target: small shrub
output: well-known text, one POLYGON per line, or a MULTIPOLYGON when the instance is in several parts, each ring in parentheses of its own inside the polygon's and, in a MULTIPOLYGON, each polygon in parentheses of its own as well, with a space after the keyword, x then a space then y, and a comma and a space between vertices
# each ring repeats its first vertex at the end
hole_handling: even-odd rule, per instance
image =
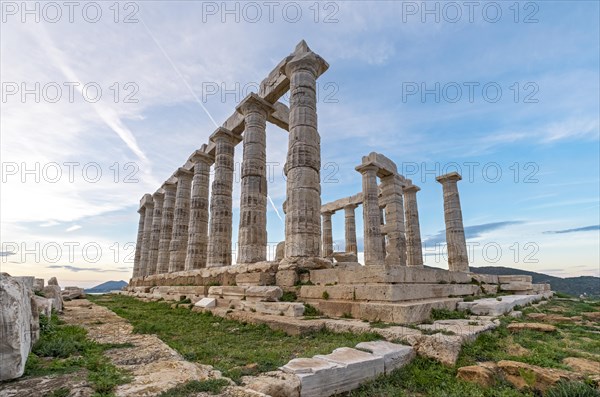
POLYGON ((305 309, 304 312, 304 316, 319 316, 322 314, 318 309, 311 305, 305 303, 304 305, 305 309))
POLYGON ((160 394, 159 397, 186 397, 197 393, 206 392, 216 394, 221 392, 223 388, 229 385, 228 381, 224 379, 208 379, 210 380, 198 381, 192 381, 182 385, 176 387, 166 391, 160 394))
POLYGON ((323 291, 322 296, 322 297, 324 300, 328 300, 329 298, 329 293, 327 291, 323 291))
POLYGON ((342 314, 341 318, 350 319, 352 319, 353 318, 351 314, 350 313, 346 313, 346 312, 342 314))
POLYGON ((291 291, 285 291, 282 296, 279 300, 283 302, 295 302, 297 299, 297 295, 295 292, 291 291))

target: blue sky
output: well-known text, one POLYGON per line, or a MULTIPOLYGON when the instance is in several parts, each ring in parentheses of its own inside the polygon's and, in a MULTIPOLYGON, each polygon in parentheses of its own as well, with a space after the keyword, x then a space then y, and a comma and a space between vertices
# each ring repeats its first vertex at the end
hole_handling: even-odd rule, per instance
MULTIPOLYGON (((80 3, 69 22, 67 8, 59 15, 39 2, 39 23, 33 14, 24 13, 19 3, 2 3, 1 48, 2 97, 1 142, 2 169, 0 259, 1 270, 16 275, 57 276, 62 284, 92 285, 104 280, 130 278, 140 196, 155 191, 216 128, 233 112, 235 107, 302 38, 331 65, 319 81, 318 114, 322 148, 322 198, 324 203, 359 192, 360 176, 353 168, 372 150, 387 155, 422 189, 417 195, 427 264, 446 268, 442 193, 434 175, 458 169, 464 177, 459 186, 472 266, 509 266, 561 276, 598 275, 600 258, 599 69, 599 4, 592 1, 476 2, 471 11, 461 2, 427 2, 428 14, 420 2, 275 2, 271 17, 266 3, 145 1, 119 4, 118 16, 110 3, 80 3), (31 94, 23 95, 23 88, 35 91, 39 82, 39 101, 31 94), (77 84, 70 101, 68 86, 77 84), (103 13, 94 23, 96 8, 103 13), (79 89, 86 86, 87 101, 79 89), (56 100, 56 85, 62 95, 56 100)), ((287 143, 286 132, 271 124, 267 127, 268 160, 274 173, 269 185, 268 237, 274 245, 283 238, 282 210, 285 188, 282 171, 287 143)), ((343 214, 333 215, 334 241, 343 242, 343 214)), ((234 189, 234 241, 237 235, 238 185, 234 189)), ((235 154, 241 160, 241 146, 235 154)))

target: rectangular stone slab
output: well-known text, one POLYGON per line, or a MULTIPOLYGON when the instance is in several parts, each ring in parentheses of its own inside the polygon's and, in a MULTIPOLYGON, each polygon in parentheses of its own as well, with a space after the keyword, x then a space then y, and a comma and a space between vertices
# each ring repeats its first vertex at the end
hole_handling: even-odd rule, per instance
POLYGON ((416 354, 413 347, 398 344, 385 341, 373 341, 371 342, 362 342, 356 345, 356 348, 366 351, 376 356, 382 357, 384 363, 385 373, 388 374, 395 369, 405 366, 414 358, 416 354))

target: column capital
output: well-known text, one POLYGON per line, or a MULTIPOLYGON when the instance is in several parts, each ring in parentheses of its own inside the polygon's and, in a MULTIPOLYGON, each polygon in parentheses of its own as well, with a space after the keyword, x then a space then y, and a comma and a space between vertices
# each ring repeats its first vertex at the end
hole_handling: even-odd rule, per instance
POLYGON ((165 181, 161 187, 165 192, 170 191, 172 191, 176 189, 177 183, 176 181, 172 181, 168 180, 170 181, 165 181))
POLYGON ((359 172, 364 175, 364 174, 371 173, 377 173, 379 169, 379 167, 375 165, 368 163, 366 164, 362 164, 356 167, 355 166, 355 170, 359 172))
POLYGON ((228 139, 235 145, 242 141, 242 135, 235 134, 231 131, 223 127, 218 127, 213 134, 209 137, 210 141, 215 143, 221 140, 228 139))
POLYGON ((415 193, 421 190, 418 186, 410 184, 411 185, 408 185, 403 188, 403 192, 408 193, 415 193))
POLYGON ((322 210, 321 215, 325 217, 330 217, 336 212, 331 210, 329 211, 323 211, 322 210))
POLYGON ((436 181, 437 181, 442 184, 449 182, 456 182, 462 180, 462 179, 461 175, 457 172, 453 172, 446 174, 436 177, 436 181))
POLYGON ((140 201, 140 207, 146 207, 153 206, 153 202, 152 195, 147 193, 147 194, 144 195, 140 201))
POLYGON ((180 178, 190 177, 193 176, 193 172, 191 170, 187 170, 186 168, 181 167, 177 169, 173 175, 174 176, 179 179, 180 178))
POLYGON ((353 204, 348 204, 343 207, 344 210, 349 211, 354 211, 358 206, 358 204, 351 203, 353 204))
POLYGON ((159 200, 159 201, 163 199, 164 199, 164 195, 165 195, 164 191, 161 191, 162 188, 158 190, 152 195, 152 197, 154 201, 159 200))
POLYGON ((199 161, 210 166, 214 163, 214 156, 201 150, 197 150, 190 156, 189 160, 196 165, 199 161))
POLYGON ((244 98, 236 107, 236 111, 244 116, 253 111, 263 111, 268 114, 273 113, 275 109, 272 104, 271 104, 256 94, 252 92, 244 98))
POLYGON ((315 53, 311 51, 307 46, 308 52, 306 52, 294 55, 288 60, 282 70, 289 79, 293 73, 299 70, 310 70, 317 78, 321 75, 329 68, 329 64, 325 60, 315 53))

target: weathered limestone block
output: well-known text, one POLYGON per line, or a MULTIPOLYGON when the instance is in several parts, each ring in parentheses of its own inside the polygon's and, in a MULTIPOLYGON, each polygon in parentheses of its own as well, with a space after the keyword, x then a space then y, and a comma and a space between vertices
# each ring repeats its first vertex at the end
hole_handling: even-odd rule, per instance
POLYGON ((581 375, 568 371, 557 369, 544 368, 519 362, 504 360, 500 360, 497 364, 500 369, 503 373, 505 379, 516 387, 520 389, 530 388, 539 391, 543 393, 559 381, 569 381, 581 379, 581 375), (527 379, 524 378, 526 374, 528 374, 527 379), (533 384, 529 381, 533 378, 533 384))
POLYGON ((444 215, 446 226, 446 240, 448 255, 449 271, 469 272, 469 266, 463 222, 462 214, 457 184, 462 178, 456 171, 448 174, 437 177, 436 180, 443 186, 444 204, 444 215))
POLYGON ((495 294, 499 292, 499 286, 496 284, 482 284, 480 287, 483 293, 486 294, 495 294))
POLYGON ((62 294, 63 298, 74 299, 80 299, 85 298, 86 295, 84 289, 79 287, 71 286, 67 286, 69 287, 65 287, 64 291, 62 291, 62 294))
POLYGON ((15 276, 13 278, 23 283, 23 285, 27 288, 32 291, 34 290, 34 287, 35 277, 31 276, 15 276))
POLYGON ((397 284, 393 285, 373 284, 368 284, 364 285, 356 285, 354 291, 354 300, 382 301, 387 301, 394 302, 398 301, 440 298, 474 295, 479 291, 479 286, 468 284, 397 284))
POLYGON ((351 285, 342 285, 320 286, 309 286, 305 285, 300 288, 299 295, 301 298, 316 299, 348 300, 354 300, 355 287, 351 285))
POLYGON ((216 307, 216 300, 217 299, 205 297, 207 298, 203 298, 194 304, 195 307, 203 308, 207 309, 216 307))
POLYGON ((32 338, 32 327, 33 317, 32 306, 33 294, 25 284, 5 273, 0 273, 0 328, 2 336, 0 340, 0 350, 2 357, 0 361, 0 381, 17 378, 23 375, 27 358, 30 352, 34 338, 32 338))
POLYGON ((284 258, 285 252, 285 241, 282 241, 277 244, 276 248, 275 261, 279 262, 280 261, 284 258))
POLYGON ((59 312, 63 312, 63 299, 61 290, 58 285, 54 285, 49 283, 42 291, 44 297, 49 299, 53 299, 53 307, 59 312))
POLYGON ((281 370, 287 373, 297 375, 300 381, 301 397, 324 397, 340 393, 345 391, 340 385, 331 383, 336 382, 343 382, 345 374, 345 367, 332 362, 316 358, 298 358, 292 360, 282 367, 281 370))
POLYGON ((305 307, 302 303, 292 302, 262 302, 260 301, 255 303, 255 309, 257 313, 266 314, 277 315, 281 315, 291 317, 299 317, 303 316, 305 307))
POLYGON ((498 275, 482 274, 470 273, 470 276, 476 281, 480 283, 489 284, 498 284, 499 277, 498 275))
POLYGON ((53 305, 54 300, 34 295, 34 299, 35 299, 38 311, 38 314, 42 314, 49 318, 51 317, 53 305))
POLYGON ((172 234, 169 247, 169 272, 175 272, 185 270, 185 263, 187 252, 187 246, 189 234, 189 219, 191 191, 191 184, 193 173, 183 168, 179 168, 174 175, 177 179, 177 184, 173 223, 172 234))
POLYGON ((504 284, 500 284, 500 290, 505 291, 524 291, 533 290, 532 284, 528 282, 512 282, 504 284))
POLYGON ((275 276, 273 273, 261 272, 257 272, 253 273, 241 273, 236 275, 235 278, 236 285, 241 286, 260 286, 271 285, 275 283, 275 276))
POLYGON ((283 294, 282 289, 276 286, 250 286, 245 290, 245 295, 248 300, 256 300, 274 302, 281 298, 283 294))
POLYGON ((448 320, 438 320, 431 324, 421 324, 417 326, 420 329, 435 332, 435 331, 451 333, 458 336, 462 337, 464 341, 472 341, 476 339, 479 334, 495 329, 499 325, 495 322, 490 320, 475 320, 477 321, 466 319, 452 319, 448 320))
POLYGON ((362 266, 358 265, 343 268, 339 268, 320 270, 311 270, 311 281, 315 284, 337 283, 342 284, 389 283, 408 283, 431 284, 438 283, 467 284, 471 282, 471 278, 467 273, 451 272, 445 270, 437 269, 391 266, 362 266))
POLYGON ((461 302, 457 305, 459 310, 469 310, 473 313, 479 315, 484 315, 497 316, 505 314, 511 311, 516 306, 525 306, 543 299, 543 295, 509 295, 507 296, 503 296, 496 298, 489 298, 479 299, 472 302, 461 302))
POLYGON ((40 278, 35 278, 33 288, 34 292, 41 292, 43 289, 45 285, 45 280, 40 278))
POLYGON ((519 282, 532 283, 532 276, 526 275, 499 275, 498 278, 498 283, 503 284, 515 282, 519 282))
POLYGON ((242 384, 249 389, 254 390, 268 396, 275 397, 300 397, 300 380, 296 375, 290 374, 280 371, 271 371, 255 377, 242 377, 242 384))
POLYGON ((298 275, 295 270, 279 270, 276 275, 276 285, 282 287, 291 287, 295 285, 298 281, 298 275))
POLYGON ((523 330, 529 330, 541 332, 554 332, 558 329, 556 327, 550 324, 536 323, 512 323, 507 326, 507 329, 510 331, 515 332, 523 330))
POLYGON ((59 285, 56 277, 52 277, 48 280, 48 284, 49 286, 52 285, 58 286, 59 285))
POLYGON ((336 262, 341 262, 345 263, 358 262, 358 260, 357 255, 353 252, 334 252, 333 254, 333 258, 334 258, 336 262))
POLYGON ((485 388, 493 387, 496 383, 496 376, 495 372, 491 368, 480 365, 474 365, 472 366, 467 366, 459 368, 457 372, 457 378, 468 382, 475 383, 485 388))
POLYGON ((412 347, 384 341, 375 341, 371 342, 362 342, 356 345, 356 348, 370 353, 376 356, 383 358, 385 374, 388 374, 394 370, 402 367, 408 364, 416 356, 415 351, 412 347))
POLYGON ((338 393, 355 389, 361 384, 378 376, 384 373, 385 366, 383 357, 375 355, 356 349, 345 347, 335 349, 332 353, 325 355, 318 355, 313 357, 335 363, 341 366, 345 369, 343 378, 331 379, 332 386, 338 389, 338 393))

